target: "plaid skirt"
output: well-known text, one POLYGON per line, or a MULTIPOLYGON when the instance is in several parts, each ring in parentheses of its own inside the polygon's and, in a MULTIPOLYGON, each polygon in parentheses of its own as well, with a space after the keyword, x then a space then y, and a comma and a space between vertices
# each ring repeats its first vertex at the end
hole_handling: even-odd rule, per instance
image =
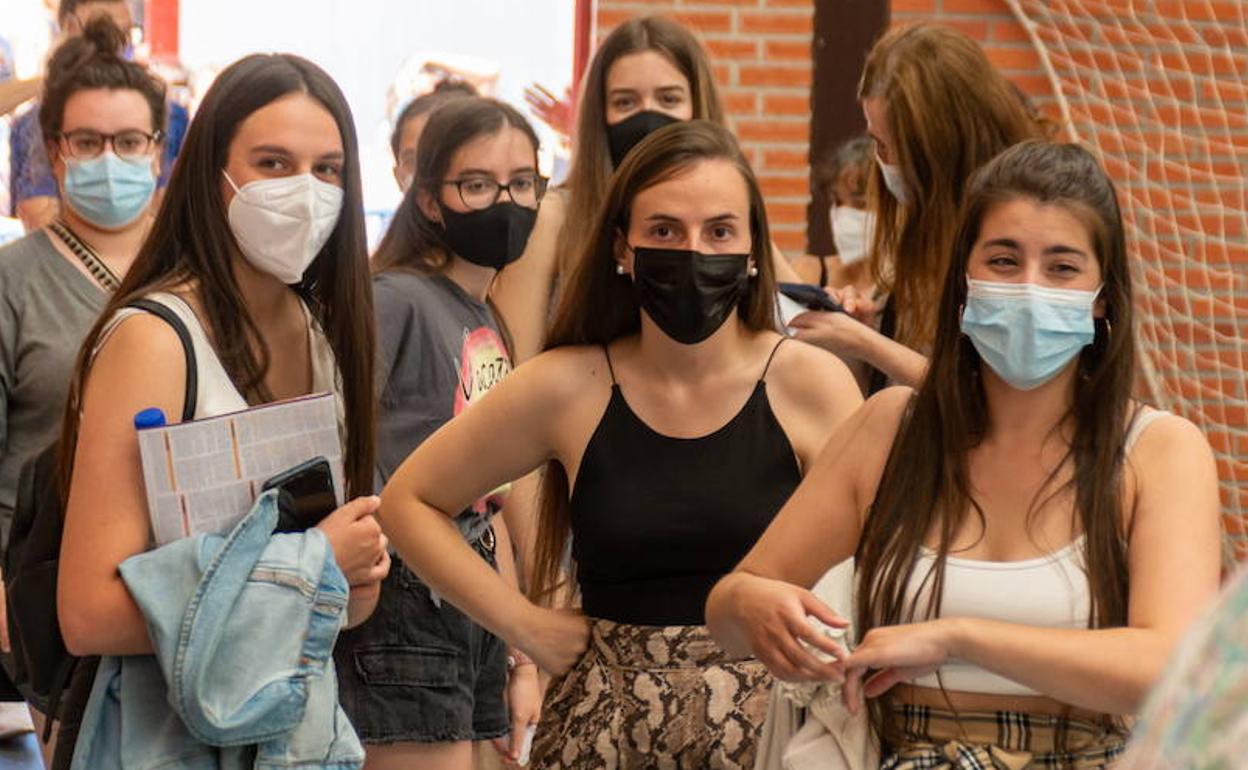
POLYGON ((531 766, 540 770, 709 770, 745 770, 752 769, 772 681, 763 664, 753 659, 731 659, 701 626, 654 627, 618 624, 594 619, 588 650, 569 672, 551 682, 531 753, 531 766))
POLYGON ((901 704, 894 708, 894 723, 903 747, 883 760, 881 770, 921 770, 929 768, 947 768, 954 770, 1098 770, 1109 767, 1124 751, 1130 731, 1118 720, 1110 724, 1088 719, 1002 711, 956 713, 924 706, 901 704))

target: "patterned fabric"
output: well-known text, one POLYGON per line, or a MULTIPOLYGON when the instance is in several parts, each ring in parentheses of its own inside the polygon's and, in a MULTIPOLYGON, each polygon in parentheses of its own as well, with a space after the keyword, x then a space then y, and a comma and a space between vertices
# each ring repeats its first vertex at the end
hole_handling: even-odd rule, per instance
POLYGON ((1127 756, 1119 766, 1125 770, 1214 770, 1243 766, 1248 745, 1248 565, 1225 588, 1218 602, 1193 626, 1171 661, 1167 671, 1147 702, 1127 756))
POLYGON ((1093 720, 1013 712, 969 712, 960 714, 928 707, 903 704, 895 707, 894 716, 904 747, 884 760, 881 770, 924 770, 928 768, 947 768, 954 770, 1103 770, 1122 754, 1128 733, 1126 727, 1116 722, 1109 726, 1093 720))
POLYGON ((721 650, 703 626, 637 626, 594 620, 588 650, 569 672, 551 683, 533 748, 531 766, 540 770, 736 770, 752 767, 772 681, 761 662, 751 659, 733 659, 721 650))

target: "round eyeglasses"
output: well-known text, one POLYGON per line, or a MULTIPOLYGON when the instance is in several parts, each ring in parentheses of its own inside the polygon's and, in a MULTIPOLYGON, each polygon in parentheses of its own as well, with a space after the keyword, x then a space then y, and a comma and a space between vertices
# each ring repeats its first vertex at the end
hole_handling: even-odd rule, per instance
POLYGON ((482 210, 490 208, 498 201, 503 191, 507 191, 511 200, 518 205, 528 208, 536 208, 545 192, 548 180, 538 174, 532 173, 515 176, 506 185, 488 177, 470 177, 446 181, 442 184, 455 186, 464 205, 473 210, 482 210))
POLYGON ((121 131, 113 134, 107 134, 91 129, 84 128, 60 133, 58 137, 64 150, 70 157, 83 160, 92 159, 101 155, 108 146, 118 157, 130 159, 146 156, 162 137, 160 130, 150 133, 135 129, 121 131))

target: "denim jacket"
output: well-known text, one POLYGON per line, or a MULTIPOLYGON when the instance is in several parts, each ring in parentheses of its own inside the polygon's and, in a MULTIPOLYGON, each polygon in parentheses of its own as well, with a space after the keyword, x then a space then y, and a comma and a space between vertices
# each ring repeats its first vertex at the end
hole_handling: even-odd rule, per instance
POLYGON ((354 770, 362 765, 365 752, 338 701, 332 650, 345 615, 349 589, 322 531, 314 528, 303 533, 271 534, 277 519, 276 491, 262 494, 249 514, 227 535, 203 535, 181 540, 125 560, 119 572, 144 616, 156 654, 102 658, 73 755, 72 770, 257 769, 316 768, 354 770))

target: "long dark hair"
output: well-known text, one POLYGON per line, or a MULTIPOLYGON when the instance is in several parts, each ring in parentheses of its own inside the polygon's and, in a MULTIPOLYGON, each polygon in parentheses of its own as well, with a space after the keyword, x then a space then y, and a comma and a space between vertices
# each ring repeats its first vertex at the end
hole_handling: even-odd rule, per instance
POLYGON ((418 202, 422 193, 438 200, 441 196, 447 172, 457 152, 475 139, 496 133, 508 127, 520 130, 531 141, 535 169, 537 165, 538 138, 531 125, 517 110, 503 102, 488 98, 464 96, 445 103, 432 113, 418 145, 414 178, 373 258, 374 272, 405 269, 429 275, 442 273, 450 266, 451 255, 444 242, 442 226, 425 215, 418 202))
POLYGON ((565 260, 580 255, 592 236, 585 228, 593 221, 614 170, 607 133, 606 116, 608 75, 613 64, 623 56, 648 51, 655 51, 670 60, 688 80, 693 118, 710 120, 722 124, 725 119, 709 57, 695 36, 678 22, 660 15, 631 19, 617 26, 602 42, 595 53, 584 78, 577 113, 573 162, 565 185, 569 195, 568 210, 557 241, 559 258, 565 260))
POLYGON ((335 228, 297 288, 326 335, 336 359, 344 397, 347 432, 345 466, 348 489, 353 496, 371 492, 374 467, 374 323, 366 247, 357 141, 352 116, 342 91, 326 73, 311 62, 288 53, 247 56, 224 69, 208 91, 189 129, 153 228, 119 289, 111 298, 82 347, 71 386, 61 446, 63 474, 68 481, 77 436, 83 384, 104 326, 115 312, 137 297, 192 281, 214 350, 237 389, 253 404, 273 400, 263 381, 269 366, 269 352, 243 300, 231 266, 240 251, 229 226, 220 184, 232 141, 241 123, 256 111, 289 94, 304 93, 321 104, 333 116, 343 141, 343 206, 335 228))
MULTIPOLYGON (((649 135, 632 150, 618 169, 594 219, 584 252, 579 255, 558 307, 546 344, 547 349, 569 345, 603 345, 640 331, 640 309, 629 278, 616 273, 615 246, 619 234, 628 232, 631 206, 638 193, 686 172, 705 160, 728 160, 736 168, 749 191, 752 259, 758 271, 737 308, 738 315, 751 331, 777 329, 775 310, 775 282, 771 243, 763 198, 756 179, 732 134, 719 124, 699 119, 669 125, 649 135)), ((546 602, 557 587, 570 525, 568 514, 569 491, 568 478, 562 465, 553 461, 547 464, 542 484, 533 581, 530 593, 535 600, 546 602)))
POLYGON ((874 281, 895 295, 898 312, 897 340, 923 350, 931 343, 935 325, 932 301, 939 289, 951 251, 959 206, 970 174, 1006 148, 1018 142, 1043 136, 1041 127, 1033 120, 1006 79, 999 73, 976 42, 958 30, 931 24, 918 24, 889 31, 875 44, 865 63, 859 87, 859 98, 880 97, 887 106, 887 122, 898 156, 891 161, 899 166, 910 188, 912 201, 904 208, 885 188, 881 170, 873 169, 868 186, 869 206, 877 213, 870 265, 874 281))
MULTIPOLYGON (((1069 411, 1061 423, 1069 423, 1071 439, 1066 456, 1038 491, 1029 511, 1033 514, 1057 495, 1073 489, 1077 522, 1085 535, 1084 556, 1092 603, 1089 627, 1114 627, 1126 623, 1128 595, 1127 533, 1124 528, 1122 473, 1125 433, 1135 372, 1131 278, 1121 217, 1113 184, 1090 153, 1077 145, 1032 140, 1005 151, 973 176, 955 237, 952 257, 938 311, 935 345, 928 372, 897 435, 857 549, 859 636, 875 627, 906 622, 923 614, 920 597, 930 594, 927 617, 939 615, 946 559, 953 537, 972 510, 985 528, 985 514, 972 495, 967 466, 968 453, 982 441, 988 426, 986 399, 980 377, 981 359, 969 339, 960 333, 960 314, 967 297, 967 264, 984 218, 992 207, 1020 198, 1065 208, 1086 223, 1102 273, 1104 319, 1097 319, 1095 341, 1080 353, 1069 411), (917 597, 906 594, 924 538, 933 532, 939 535, 935 564, 917 597), (1058 484, 1059 471, 1072 467, 1070 479, 1058 484)), ((873 706, 876 727, 887 740, 887 697, 873 706)))
POLYGON ((145 99, 150 109, 153 132, 162 132, 165 122, 165 85, 142 66, 121 57, 126 41, 124 33, 105 15, 91 20, 81 35, 69 38, 56 48, 49 61, 39 112, 40 129, 46 141, 54 141, 61 131, 65 105, 71 96, 79 91, 93 89, 134 90, 145 99))

